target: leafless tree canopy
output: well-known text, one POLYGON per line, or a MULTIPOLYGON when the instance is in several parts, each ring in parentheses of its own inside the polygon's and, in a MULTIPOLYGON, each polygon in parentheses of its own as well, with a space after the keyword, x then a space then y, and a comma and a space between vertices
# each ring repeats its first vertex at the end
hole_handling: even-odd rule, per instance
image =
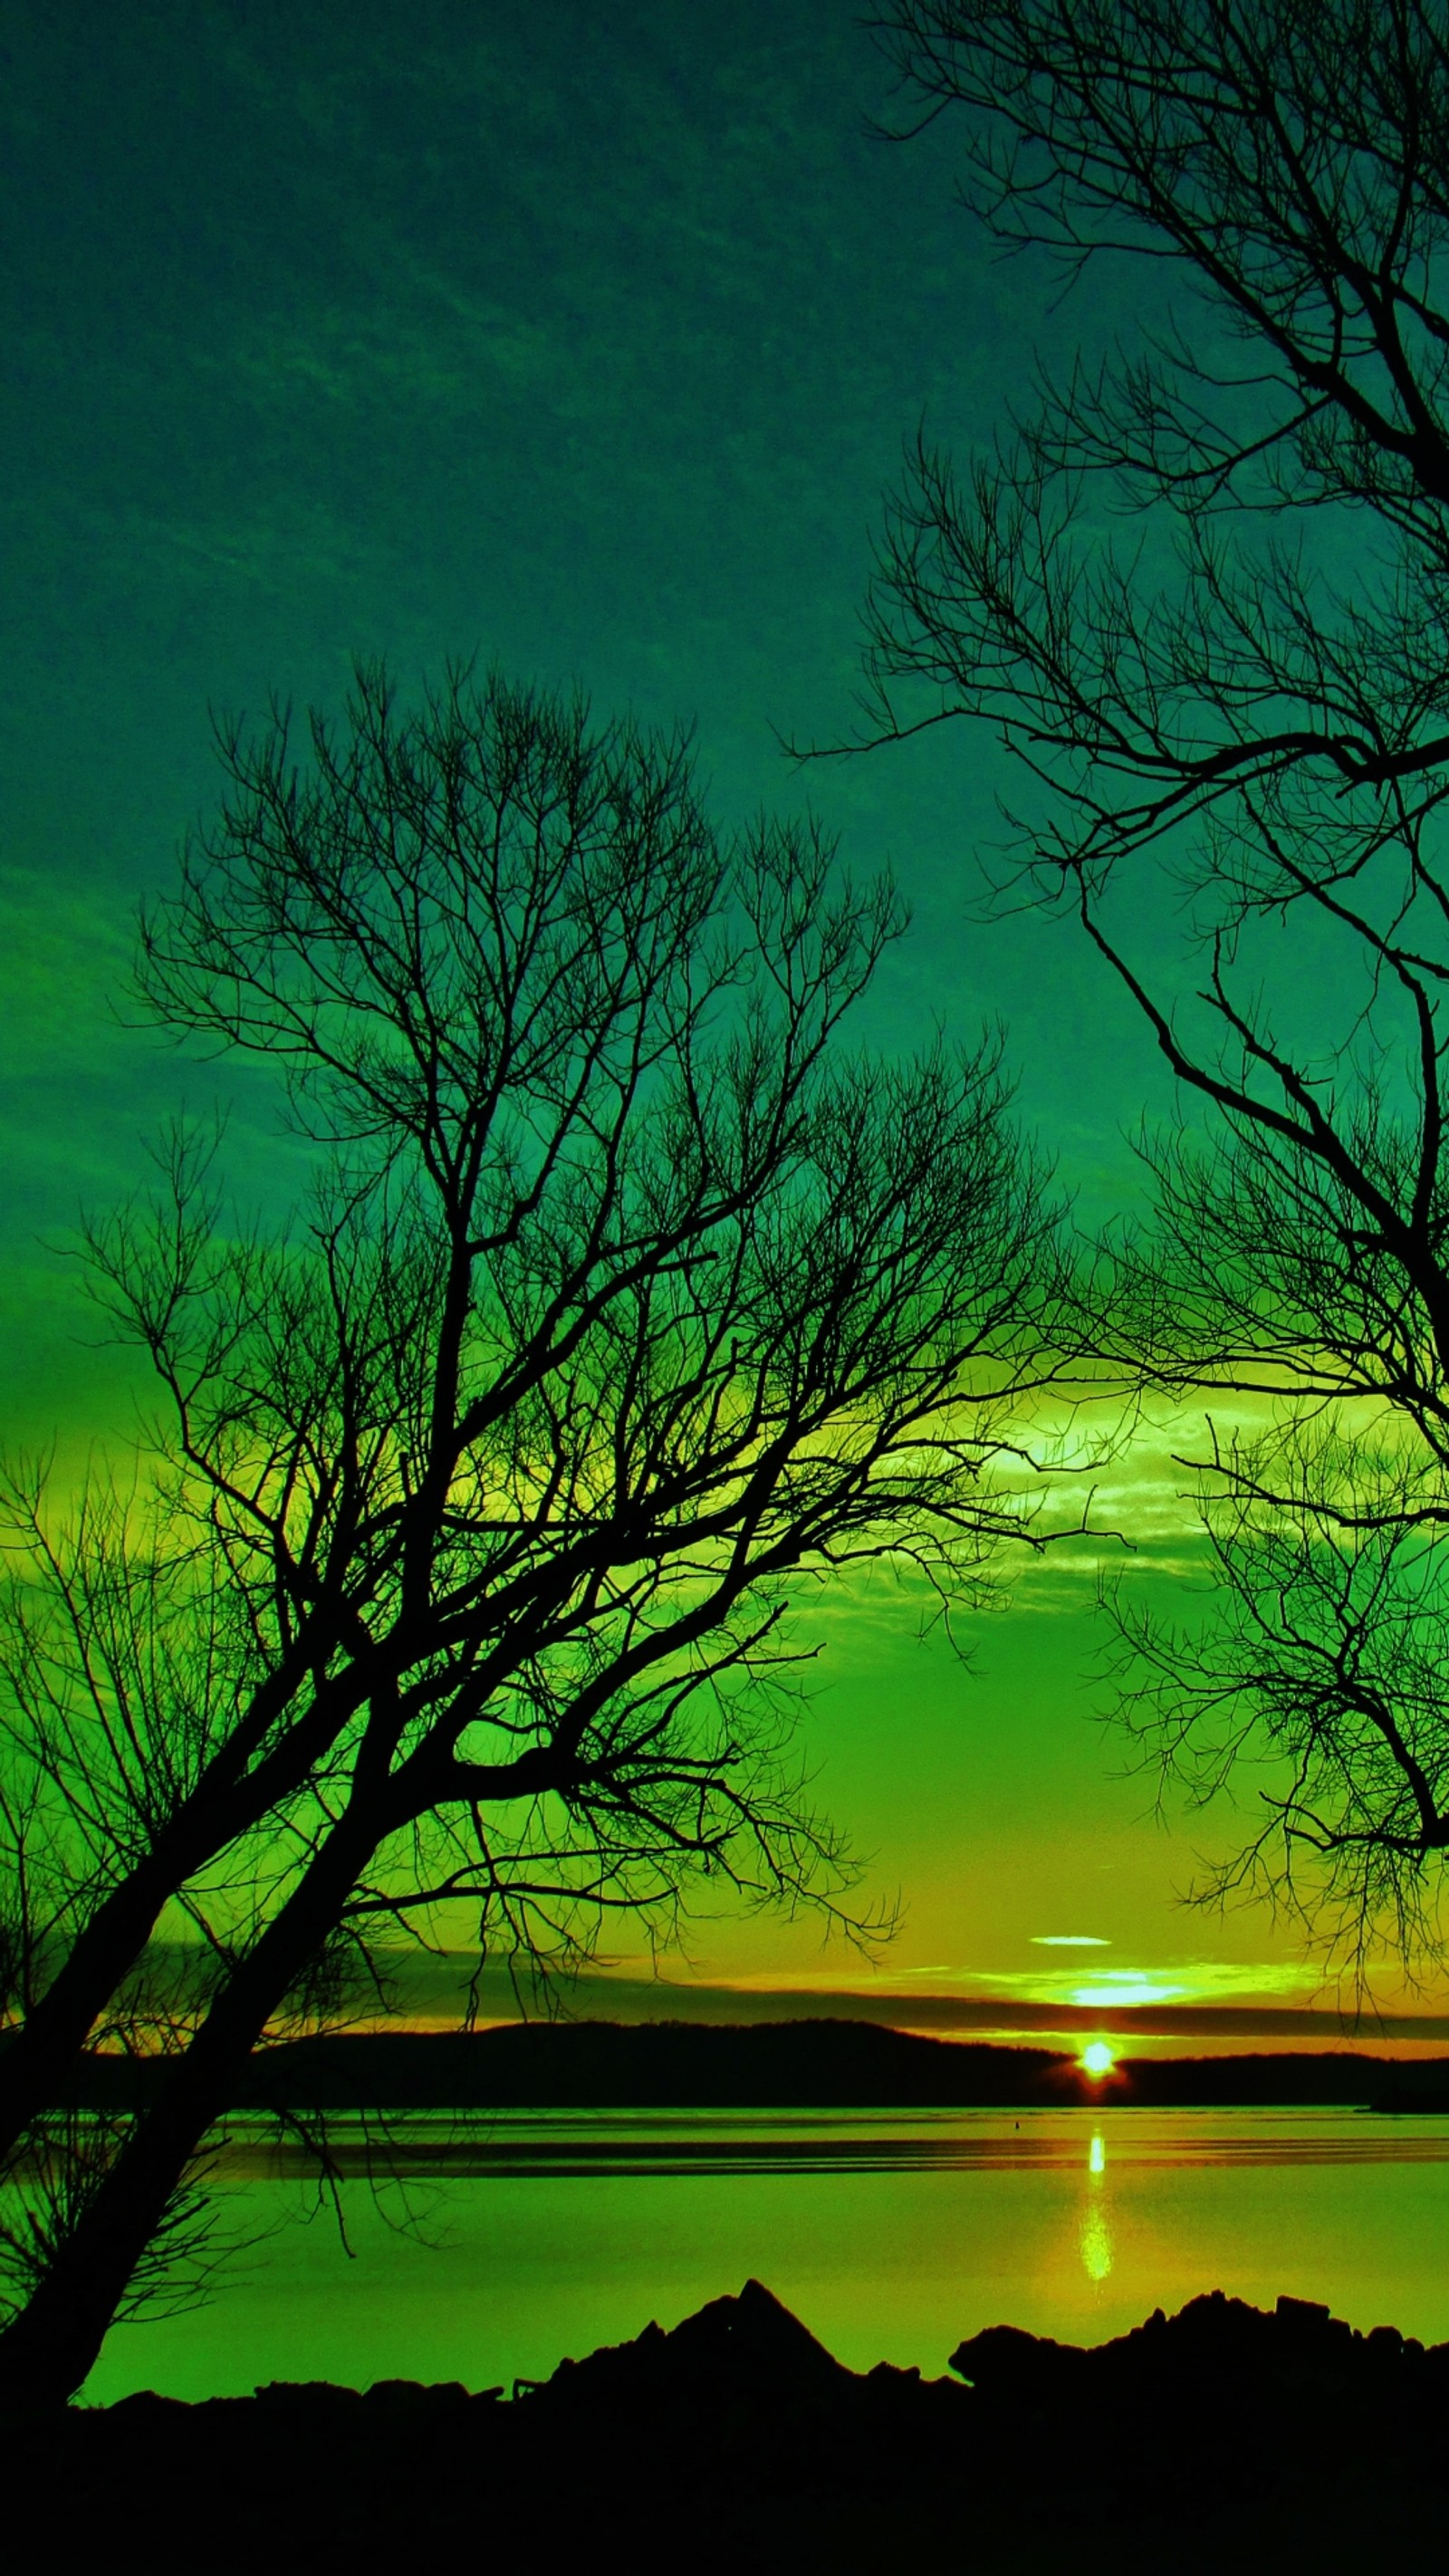
POLYGON ((1005 6, 898 0, 880 26, 902 80, 899 133, 944 114, 961 140, 965 202, 987 237, 1076 274, 1129 277, 1140 329, 1036 387, 991 453, 960 463, 920 439, 889 513, 870 610, 864 741, 983 718, 1012 751, 1019 781, 999 892, 1070 909, 1140 1010, 1202 1133, 1155 1143, 1162 1235, 1123 1263, 1134 1288, 1138 1356, 1154 1378, 1181 1388, 1227 1381, 1286 1399, 1264 1440, 1219 1443, 1204 1467, 1225 1622, 1196 1640, 1164 1640, 1133 1719, 1200 1790, 1250 1751, 1270 1757, 1269 1822, 1227 1876, 1288 1895, 1359 1955, 1378 1927, 1431 1947, 1449 1798, 1437 1603, 1449 1492, 1449 1289, 1443 1075, 1449 966, 1449 285, 1449 20, 1436 0, 1013 0, 1005 6), (1173 965, 1143 925, 1147 871, 1177 895, 1189 934, 1173 965))
MULTIPOLYGON (((827 1850, 779 1791, 777 1699, 756 1687, 777 1665, 788 1576, 891 1554, 956 1587, 1022 1522, 1016 1501, 982 1479, 1015 1386, 1042 1367, 1055 1276, 1046 1215, 1006 1126, 993 1059, 936 1054, 905 1073, 840 1053, 834 1034, 899 922, 888 889, 856 895, 816 838, 766 829, 724 851, 697 807, 680 746, 587 737, 581 716, 496 687, 400 722, 377 676, 364 677, 346 742, 314 729, 310 779, 299 785, 283 728, 256 749, 227 746, 238 799, 145 944, 146 988, 168 1022, 287 1067, 298 1121, 328 1157, 305 1237, 281 1249, 223 1246, 183 1159, 166 1209, 123 1219, 93 1242, 99 1291, 153 1355, 173 1405, 172 1467, 245 1597, 270 1672, 326 1627, 332 1663, 355 1676, 378 1651, 388 1663, 396 1825, 411 1853, 399 1906, 462 1890, 513 1917, 536 1866, 579 1830, 587 1881, 629 1903, 665 1894, 685 1858, 739 1867, 803 1892, 827 1850), (508 1798, 529 1821, 515 1834, 478 1826, 482 1803, 508 1798)), ((377 1716, 370 1688, 306 1776, 310 1804, 377 1716)))
POLYGON ((65 1955, 2 2059, 14 2139, 129 1972, 166 1904, 182 1907, 216 1963, 205 2014, 0 2348, 0 2372, 72 2385, 246 2054, 342 1938, 464 1921, 525 1962, 577 1956, 620 1908, 668 1930, 701 1877, 848 1920, 849 1860, 813 1808, 788 1747, 811 1589, 879 1560, 923 1578, 941 1607, 974 1598, 1003 1540, 1035 1542, 1020 1401, 1057 1367, 1062 1277, 1053 1213, 1009 1124, 993 1049, 892 1067, 849 1049, 841 1024, 902 921, 889 887, 852 888, 817 835, 765 825, 726 847, 699 807, 684 750, 502 684, 456 681, 408 714, 377 671, 361 674, 346 725, 225 738, 230 800, 144 932, 142 986, 165 1027, 280 1070, 313 1179, 287 1235, 242 1226, 226 1202, 215 1140, 169 1139, 157 1192, 91 1230, 88 1276, 116 1331, 148 1355, 160 1395, 146 1490, 132 1511, 97 1504, 57 1538, 32 1493, 10 1660, 12 1723, 38 1799, 67 1815, 71 1910, 47 1932, 65 1955))

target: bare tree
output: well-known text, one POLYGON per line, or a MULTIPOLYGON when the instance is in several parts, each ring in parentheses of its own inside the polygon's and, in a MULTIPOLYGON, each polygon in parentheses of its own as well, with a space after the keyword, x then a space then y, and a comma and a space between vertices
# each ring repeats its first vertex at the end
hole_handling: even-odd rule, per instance
MULTIPOLYGON (((0 1890, 4 1896, 6 2046, 21 2049, 110 1897, 142 1877, 258 1677, 250 1640, 232 1633, 238 1604, 221 1563, 170 1517, 162 1498, 95 1473, 69 1516, 49 1510, 45 1478, 37 1466, 10 1470, 4 1500, 12 1565, 0 1603, 0 1890)), ((268 1820, 219 1851, 210 1868, 173 1892, 169 1939, 142 1946, 90 2025, 87 2064, 74 2048, 48 2099, 36 2100, 34 2060, 28 2070, 32 2109, 3 2156, 4 2216, 0 2223, 0 2317, 24 2305, 89 2207, 132 2132, 127 2102, 159 2058, 182 2049, 230 1957, 232 1929, 257 1873, 268 1874, 268 1820)), ((204 2160, 180 2182, 117 2310, 120 2319, 174 2313, 206 2297, 218 2266, 241 2249, 208 2193, 204 2160)), ((323 2030, 387 2001, 379 1962, 358 1925, 323 1947, 277 2018, 286 2029, 323 2030)))
POLYGON ((1387 1930, 1405 1957, 1422 1956, 1437 1943, 1430 1864, 1449 1841, 1449 1731, 1444 1724, 1444 1680, 1449 1649, 1449 1565, 1437 1515, 1420 1509, 1439 1500, 1438 1471, 1348 1438, 1331 1421, 1289 1421, 1267 1446, 1245 1442, 1215 1456, 1206 1501, 1212 1575, 1198 1624, 1162 1622, 1121 1594, 1113 1603, 1124 1647, 1119 1717, 1140 1741, 1146 1762, 1165 1765, 1202 1806, 1247 1774, 1257 1778, 1258 1825, 1241 1847, 1202 1880, 1201 1902, 1229 1902, 1259 1894, 1293 1911, 1309 1945, 1362 1977, 1377 1934, 1387 1930))
MULTIPOLYGON (((135 1484, 126 1493, 102 1470, 92 1476, 69 1513, 55 1511, 42 1466, 12 1465, 2 1491, 9 1574, 0 1599, 0 1737, 5 1747, 4 1785, 0 1789, 0 1852, 18 1926, 15 2005, 20 2032, 33 2037, 56 1986, 112 1892, 141 1874, 223 1744, 257 1675, 255 1646, 222 1561, 198 1546, 189 1519, 177 1525, 164 1496, 135 1484)), ((125 2003, 112 1971, 110 2038, 144 2045, 138 1991, 125 2003)), ((207 1939, 200 1886, 187 1890, 194 1930, 207 1939)))
MULTIPOLYGON (((839 1026, 901 922, 890 890, 853 891, 816 835, 765 826, 726 849, 697 804, 683 750, 504 686, 456 681, 412 717, 366 672, 342 732, 316 720, 300 765, 281 717, 259 741, 226 738, 231 800, 145 932, 144 987, 166 1026, 276 1066, 317 1164, 311 1211, 284 1242, 238 1232, 190 1145, 173 1147, 159 1197, 93 1232, 95 1293, 153 1363, 161 1398, 152 1465, 167 1551, 228 1605, 194 1734, 150 1812, 114 1732, 111 1687, 74 1703, 141 1829, 89 1922, 125 1920, 69 2025, 95 2017, 172 1895, 204 1925, 218 1966, 198 2025, 0 2343, 0 2387, 64 2395, 80 2383, 155 2231, 254 2049, 329 1940, 462 1907, 511 1951, 578 1954, 619 1908, 668 1926, 698 1878, 841 1913, 850 1872, 788 1755, 802 1594, 870 1559, 917 1571, 942 1605, 974 1597, 1002 1540, 1037 1542, 1017 1428, 1023 1396, 1053 1376, 1063 1277, 1052 1212, 1009 1124, 993 1049, 893 1069, 841 1049, 839 1026)), ((87 1735, 68 1731, 46 1774, 65 1796, 72 1759, 87 1794, 87 1735)))
POLYGON ((1183 1682, 1180 1650, 1140 1637, 1154 1682, 1131 1706, 1168 1762, 1221 1787, 1249 1749, 1277 1757, 1267 1809, 1238 1866, 1362 1953, 1377 1931, 1431 1946, 1449 1824, 1449 1722, 1437 1602, 1449 1516, 1449 1198, 1443 1065, 1449 1034, 1449 301, 1449 17, 1435 0, 894 0, 881 25, 918 122, 949 114, 964 144, 964 197, 985 237, 1079 273, 1134 275, 1141 325, 1127 345, 1093 346, 963 471, 921 438, 889 513, 869 612, 867 743, 962 719, 988 722, 1014 758, 1019 787, 996 893, 1074 912, 1210 1135, 1157 1143, 1161 1236, 1124 1254, 1142 1366, 1161 1384, 1252 1388, 1277 1418, 1258 1440, 1217 1445, 1204 1465, 1225 1621, 1203 1633, 1183 1682), (1177 896, 1188 941, 1165 969, 1152 876, 1177 896))

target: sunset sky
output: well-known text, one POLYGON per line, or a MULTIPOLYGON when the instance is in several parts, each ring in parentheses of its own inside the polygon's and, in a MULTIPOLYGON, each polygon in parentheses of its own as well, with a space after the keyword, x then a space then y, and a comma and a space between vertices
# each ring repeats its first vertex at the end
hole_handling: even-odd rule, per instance
MULTIPOLYGON (((1066 924, 980 921, 975 863, 1005 778, 993 743, 958 727, 870 757, 794 766, 780 740, 839 742, 853 725, 861 603, 884 492, 920 419, 964 454, 1026 397, 1033 362, 1132 320, 1127 284, 1057 303, 1031 263, 995 264, 954 202, 950 127, 892 147, 866 131, 890 106, 886 66, 836 0, 731 0, 728 7, 436 0, 412 17, 388 0, 317 12, 285 0, 94 0, 61 10, 23 3, 7 12, 0 89, 12 237, 0 267, 5 343, 3 818, 7 1190, 0 1204, 8 1436, 78 1460, 127 1424, 124 1376, 94 1340, 62 1248, 76 1214, 144 1176, 144 1137, 170 1111, 208 1105, 217 1077, 127 1023, 120 995, 137 899, 168 884, 180 835, 213 798, 210 712, 264 711, 270 694, 338 706, 353 656, 384 652, 403 682, 475 652, 516 676, 585 687, 598 713, 690 721, 721 822, 814 805, 858 874, 889 861, 915 913, 858 1031, 888 1049, 1001 1020, 1022 1112, 1091 1223, 1138 1198, 1127 1132, 1170 1105, 1146 1038, 1066 924)), ((1010 1609, 967 1625, 971 1669, 920 1627, 920 1603, 885 1580, 827 1602, 807 1750, 822 1801, 870 1860, 870 1888, 904 1903, 904 1927, 874 1972, 804 1923, 705 1921, 665 1973, 710 1989, 931 1996, 918 2019, 1036 2034, 1045 2006, 1171 2039, 1182 2007, 1224 2006, 1224 2044, 1270 2044, 1303 2006, 1334 2003, 1288 1926, 1184 1911, 1176 1899, 1233 1824, 1152 1812, 1153 1791, 1100 1726, 1098 1570, 1122 1564, 1164 1604, 1195 1574, 1198 1541, 1174 1457, 1198 1436, 1191 1420, 1154 1425, 1096 1481, 1100 1544, 1025 1570, 1010 1609)), ((256 1090, 232 1097, 232 1158, 262 1204, 283 1194, 256 1090)), ((644 1952, 620 1943, 616 1973, 637 1979, 644 1952)), ((1139 923, 1147 963, 1171 929, 1139 923)))

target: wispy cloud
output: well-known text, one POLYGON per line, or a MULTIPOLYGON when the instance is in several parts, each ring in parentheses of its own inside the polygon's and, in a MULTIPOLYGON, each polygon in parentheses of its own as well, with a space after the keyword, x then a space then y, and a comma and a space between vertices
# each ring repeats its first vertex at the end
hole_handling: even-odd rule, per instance
MULTIPOLYGON (((1107 2033, 1122 2051, 1139 2042, 1166 2039, 1213 2045, 1278 2042, 1320 2047, 1449 2043, 1449 2011, 1400 2012, 1294 2004, 1287 1996, 1309 1981, 1307 1971, 1197 1962, 1181 1973, 1184 1986, 1196 1979, 1195 2000, 1175 1993, 1137 2004, 1090 2005, 1013 1990, 998 1976, 993 1993, 981 1992, 988 1979, 975 1977, 976 1992, 933 1992, 926 1980, 893 1978, 877 1987, 845 1986, 796 1975, 788 1985, 755 1980, 724 1984, 602 1973, 588 1974, 563 1990, 561 1999, 572 2014, 632 2022, 666 2019, 711 2023, 777 2021, 828 2016, 973 2038, 1073 2044, 1078 2035, 1107 2033), (1216 2001, 1204 1990, 1214 1980, 1216 2001), (1261 2000, 1226 2000, 1234 1994, 1261 2000)), ((399 1968, 400 2016, 440 2024, 457 2017, 472 1962, 455 1957, 425 1959, 399 1968)), ((484 2019, 512 2019, 519 2008, 505 1968, 487 1967, 479 1979, 478 2002, 484 2019)))

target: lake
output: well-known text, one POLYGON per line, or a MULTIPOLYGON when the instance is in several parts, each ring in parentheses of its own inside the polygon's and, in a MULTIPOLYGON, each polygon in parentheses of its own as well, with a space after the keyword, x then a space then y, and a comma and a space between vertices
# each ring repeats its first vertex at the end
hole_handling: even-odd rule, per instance
POLYGON ((1282 2292, 1325 2301, 1360 2328, 1388 2321, 1428 2342, 1449 2340, 1449 2116, 1402 2117, 1297 2109, 1240 2111, 1026 2111, 541 2113, 399 2120, 391 2138, 399 2178, 374 2199, 363 2173, 371 2151, 358 2123, 336 2126, 352 2259, 296 2166, 243 2127, 231 2130, 217 2186, 227 2226, 250 2241, 204 2311, 115 2330, 83 2394, 98 2403, 146 2386, 187 2398, 242 2392, 270 2379, 458 2379, 471 2387, 546 2375, 561 2357, 634 2336, 653 2316, 666 2325, 756 2275, 852 2368, 885 2359, 940 2374, 959 2339, 997 2321, 1090 2344, 1215 2286, 1266 2307, 1282 2292))

